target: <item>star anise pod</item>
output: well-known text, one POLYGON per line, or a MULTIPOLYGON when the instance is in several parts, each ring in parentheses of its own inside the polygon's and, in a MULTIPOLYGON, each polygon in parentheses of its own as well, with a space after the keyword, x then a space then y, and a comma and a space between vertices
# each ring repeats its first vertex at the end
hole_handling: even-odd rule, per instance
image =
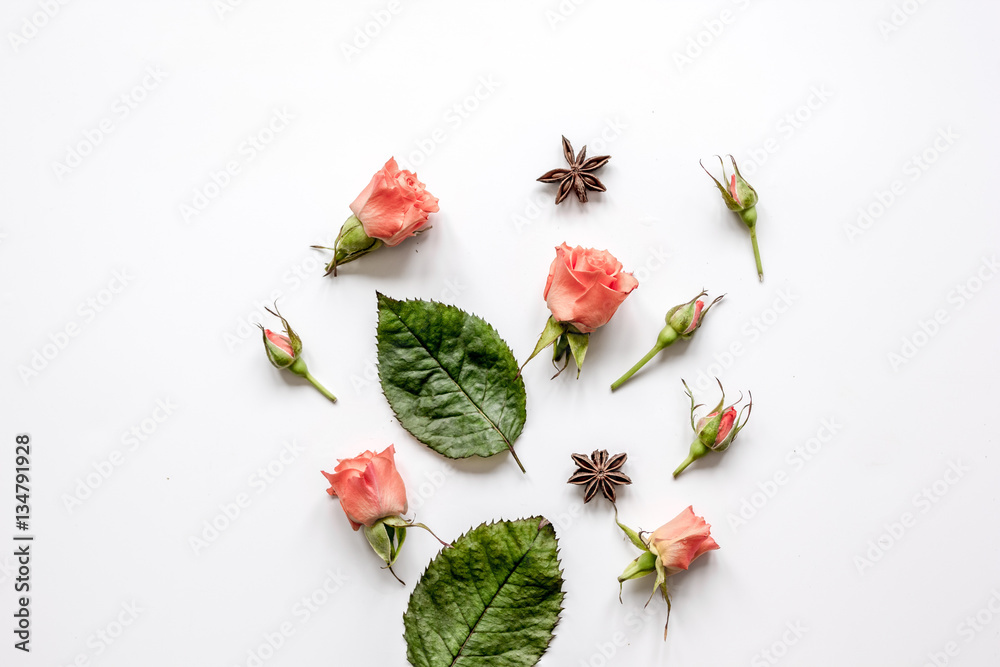
POLYGON ((589 502, 600 490, 607 499, 614 503, 616 499, 615 485, 628 485, 632 483, 630 478, 620 471, 627 459, 627 453, 617 454, 609 458, 608 450, 595 450, 589 458, 581 454, 571 454, 572 459, 578 465, 578 470, 569 478, 568 483, 585 486, 584 503, 589 502))
POLYGON ((611 156, 606 155, 586 158, 586 145, 574 158, 574 150, 568 139, 563 135, 562 140, 565 159, 570 166, 570 169, 554 169, 541 176, 536 180, 546 183, 560 183, 555 203, 559 204, 574 190, 580 202, 588 202, 587 189, 604 192, 606 188, 592 172, 602 167, 610 160, 611 156))

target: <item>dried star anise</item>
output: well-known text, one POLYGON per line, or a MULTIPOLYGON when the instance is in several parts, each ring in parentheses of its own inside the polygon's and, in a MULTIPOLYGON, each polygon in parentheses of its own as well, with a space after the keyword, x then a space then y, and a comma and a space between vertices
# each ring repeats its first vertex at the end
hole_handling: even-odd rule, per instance
POLYGON ((574 150, 568 139, 563 135, 562 140, 565 159, 570 166, 570 169, 554 169, 541 176, 536 180, 546 183, 560 183, 555 203, 560 204, 574 189, 580 202, 588 202, 587 189, 604 192, 606 188, 592 172, 602 167, 610 160, 611 156, 606 155, 593 157, 586 159, 586 145, 574 158, 574 150))
POLYGON ((616 501, 615 485, 628 485, 632 483, 630 478, 620 471, 627 459, 627 453, 617 454, 609 458, 608 450, 595 450, 589 458, 581 454, 571 454, 572 459, 578 465, 578 470, 569 478, 568 483, 585 486, 584 503, 589 502, 599 490, 613 503, 616 501))

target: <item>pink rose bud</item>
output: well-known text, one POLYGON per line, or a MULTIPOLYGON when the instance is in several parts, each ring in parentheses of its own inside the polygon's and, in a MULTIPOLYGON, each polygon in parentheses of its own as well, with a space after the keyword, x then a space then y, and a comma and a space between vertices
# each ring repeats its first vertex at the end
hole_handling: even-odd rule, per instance
MULTIPOLYGON (((697 436, 690 446, 689 455, 674 472, 673 477, 677 476, 692 463, 706 455, 711 451, 720 452, 726 451, 749 419, 752 409, 752 394, 749 403, 738 412, 735 407, 743 398, 728 407, 722 408, 725 400, 724 391, 719 403, 707 416, 703 417, 695 424, 694 413, 698 406, 694 405, 693 395, 685 382, 686 393, 691 400, 691 424, 697 436)), ((719 382, 720 392, 723 387, 719 382)))
POLYGON ((561 373, 569 362, 567 353, 571 354, 578 368, 578 376, 583 364, 591 333, 608 322, 628 295, 639 285, 631 273, 624 272, 621 263, 606 250, 588 249, 579 246, 571 248, 564 242, 556 248, 556 257, 551 264, 543 295, 551 315, 534 350, 525 363, 547 347, 554 344, 553 364, 557 363, 566 357, 561 373))
POLYGON ((266 309, 269 313, 281 319, 285 334, 279 334, 260 325, 262 331, 265 350, 269 360, 276 368, 286 370, 307 380, 326 397, 334 403, 338 399, 319 383, 309 372, 305 362, 301 357, 302 343, 300 338, 292 329, 286 319, 277 312, 277 306, 274 311, 266 309))
POLYGON ((727 176, 725 164, 720 156, 718 156, 722 167, 722 183, 717 179, 699 162, 708 175, 712 178, 722 195, 728 209, 737 213, 750 232, 759 279, 763 281, 763 273, 756 233, 757 212, 755 207, 758 201, 758 196, 753 187, 742 178, 734 158, 729 155, 735 173, 727 176))
MULTIPOLYGON (((655 573, 656 577, 653 589, 653 594, 660 589, 668 605, 667 625, 669 621, 671 603, 665 578, 688 569, 691 563, 706 552, 720 548, 711 535, 711 526, 693 512, 693 508, 689 506, 676 517, 656 530, 647 537, 615 520, 632 543, 644 552, 631 563, 618 578, 620 585, 625 581, 639 578, 655 573)), ((665 626, 664 639, 667 633, 667 626, 665 626)))
POLYGON ((666 324, 657 337, 657 342, 650 351, 628 371, 611 385, 612 391, 616 390, 662 350, 671 345, 679 339, 688 340, 701 325, 710 308, 720 301, 725 295, 720 296, 713 300, 707 307, 701 297, 706 296, 707 292, 703 291, 688 302, 671 308, 667 313, 665 318, 666 324))
POLYGON ((394 462, 395 446, 391 445, 380 453, 368 451, 350 459, 339 459, 333 473, 322 472, 330 484, 327 494, 340 499, 341 506, 355 532, 363 527, 367 539, 375 552, 382 558, 390 572, 406 536, 406 528, 417 527, 430 531, 425 525, 407 520, 402 517, 408 508, 405 486, 394 462))
POLYGON ((373 176, 370 182, 350 206, 353 214, 343 225, 333 247, 311 246, 334 251, 334 257, 328 265, 326 273, 337 275, 337 267, 378 249, 383 245, 394 246, 425 229, 429 214, 439 210, 438 199, 432 196, 413 172, 399 169, 395 160, 391 157, 382 169, 373 176))

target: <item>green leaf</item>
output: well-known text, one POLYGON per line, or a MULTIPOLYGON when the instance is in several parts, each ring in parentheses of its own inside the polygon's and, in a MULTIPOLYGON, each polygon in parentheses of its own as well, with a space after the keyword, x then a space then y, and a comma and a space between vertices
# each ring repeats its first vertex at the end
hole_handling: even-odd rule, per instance
POLYGON ((519 377, 517 363, 508 346, 488 323, 453 306, 420 300, 396 301, 377 292, 379 313, 377 332, 379 375, 384 394, 402 426, 416 438, 439 453, 449 458, 488 457, 508 449, 524 471, 513 449, 513 443, 521 433, 526 417, 526 398, 523 380, 519 377))
POLYGON ((455 541, 453 547, 442 550, 428 567, 412 593, 404 619, 407 658, 414 667, 526 667, 536 664, 549 645, 561 611, 563 578, 559 566, 556 537, 553 527, 542 516, 480 525, 455 541))

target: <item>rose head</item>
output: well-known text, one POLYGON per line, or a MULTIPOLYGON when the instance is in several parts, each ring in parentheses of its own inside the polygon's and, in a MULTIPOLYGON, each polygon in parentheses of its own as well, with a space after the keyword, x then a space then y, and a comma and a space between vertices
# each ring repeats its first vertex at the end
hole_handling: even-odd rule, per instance
POLYGON ((631 291, 638 287, 638 281, 629 273, 623 271, 622 264, 607 251, 578 247, 572 248, 565 243, 556 248, 556 257, 551 264, 543 296, 556 322, 572 324, 580 333, 590 333, 608 322, 631 291))
POLYGON ((413 235, 427 223, 429 213, 439 211, 438 200, 425 190, 425 184, 418 180, 416 174, 406 170, 400 170, 395 160, 391 157, 382 169, 373 176, 370 182, 350 206, 353 213, 361 222, 367 237, 380 240, 389 246, 394 246, 413 235))
POLYGON ((277 308, 273 311, 266 307, 267 312, 280 318, 284 329, 284 336, 269 329, 265 329, 261 326, 265 348, 268 358, 275 367, 282 369, 292 366, 302 348, 302 343, 300 338, 292 329, 286 319, 277 312, 277 308))
MULTIPOLYGON (((625 581, 644 577, 655 573, 656 577, 653 588, 653 594, 660 589, 667 603, 667 624, 670 616, 671 602, 666 580, 670 576, 688 569, 691 563, 706 552, 721 548, 711 536, 710 527, 703 519, 694 514, 693 509, 690 505, 676 517, 656 530, 647 538, 635 530, 624 525, 616 518, 616 522, 630 540, 643 553, 628 565, 618 578, 620 585, 625 581)), ((663 633, 666 640, 667 625, 663 633)))
POLYGON ((661 562, 668 576, 687 569, 692 561, 708 551, 721 548, 710 535, 710 525, 693 513, 693 509, 690 505, 676 517, 656 530, 649 539, 649 548, 661 562))
POLYGON ((327 492, 332 496, 339 498, 343 509, 354 530, 359 530, 362 526, 371 527, 385 517, 397 516, 406 512, 408 505, 403 481, 396 468, 394 461, 394 445, 379 453, 367 451, 353 458, 339 460, 333 473, 322 472, 331 485, 327 492))

